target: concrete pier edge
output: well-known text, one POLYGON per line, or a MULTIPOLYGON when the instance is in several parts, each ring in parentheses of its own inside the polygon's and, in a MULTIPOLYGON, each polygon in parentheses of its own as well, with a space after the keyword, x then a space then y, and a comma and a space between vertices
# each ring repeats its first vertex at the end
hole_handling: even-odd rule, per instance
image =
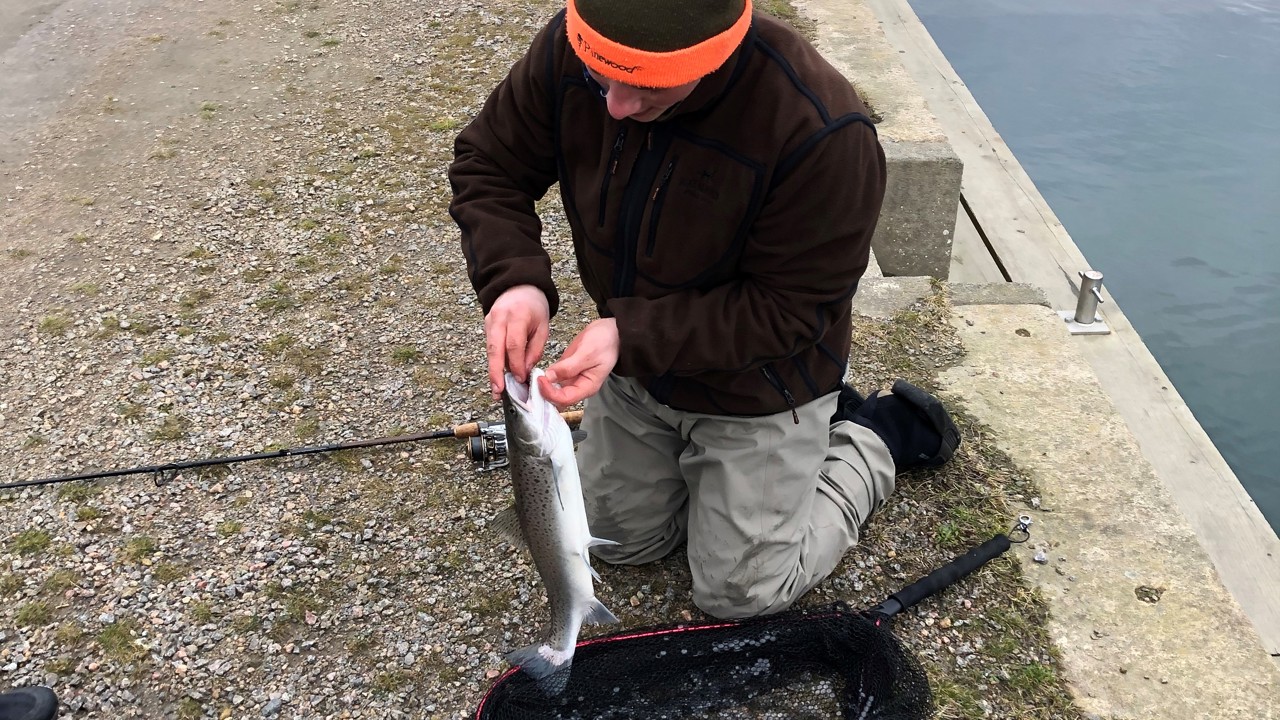
POLYGON ((882 211, 872 243, 880 269, 886 276, 928 276, 947 279, 951 262, 956 206, 959 200, 963 165, 947 141, 946 135, 928 110, 919 92, 907 90, 913 84, 896 58, 897 52, 879 31, 874 16, 860 3, 799 2, 792 3, 799 11, 817 22, 822 37, 820 48, 826 58, 849 79, 868 104, 877 122, 877 131, 885 152, 889 175, 882 211))
MULTIPOLYGON (((1065 674, 1078 706, 1091 718, 1180 720, 1184 718, 1258 719, 1280 717, 1280 676, 1244 611, 1223 585, 1195 533, 1146 458, 1093 371, 1038 288, 1023 284, 944 284, 952 309, 952 323, 964 348, 964 359, 938 377, 945 401, 991 428, 997 445, 1040 485, 1039 507, 1016 508, 1034 519, 1030 542, 1016 547, 1029 583, 1040 590, 1051 604, 1049 631, 1062 656, 1065 674)), ((929 278, 867 278, 855 301, 856 314, 886 319, 932 292, 929 278)))
MULTIPOLYGON (((1051 600, 1051 629, 1079 706, 1093 718, 1280 718, 1280 674, 1261 633, 1271 619, 1250 615, 1229 589, 1215 560, 1216 540, 1200 533, 1120 411, 1117 398, 1099 379, 1099 362, 1065 328, 1054 307, 1061 302, 1061 288, 1016 283, 948 284, 956 327, 967 357, 939 379, 950 399, 997 432, 999 445, 1045 489, 1040 508, 1031 511, 1037 522, 1034 542, 1020 549, 1031 582, 1051 600), (1044 564, 1033 560, 1043 550, 1044 564)), ((939 157, 949 157, 945 141, 932 133, 942 129, 884 33, 872 0, 805 0, 794 5, 818 24, 818 47, 850 78, 879 113, 888 151, 896 148, 895 129, 908 128, 914 142, 931 142, 939 157), (870 82, 856 73, 878 63, 870 82)), ((866 278, 854 304, 857 312, 882 317, 929 292, 928 277, 875 277, 866 278)), ((903 225, 893 242, 915 243, 926 255, 936 239, 903 225)), ((885 275, 895 275, 893 252, 880 243, 873 247, 885 275)), ((1131 332, 1108 295, 1109 311, 1131 332)), ((957 205, 948 207, 953 228, 957 205)), ((1239 483, 1229 471, 1223 482, 1239 483)), ((885 0, 907 8, 906 0, 885 0)))

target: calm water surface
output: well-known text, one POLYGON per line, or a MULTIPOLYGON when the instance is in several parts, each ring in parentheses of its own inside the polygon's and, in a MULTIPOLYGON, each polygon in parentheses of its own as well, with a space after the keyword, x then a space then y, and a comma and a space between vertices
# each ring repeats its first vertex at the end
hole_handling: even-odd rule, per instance
POLYGON ((912 6, 1094 268, 1104 272, 1104 282, 1273 527, 1280 527, 1280 220, 1280 0, 1021 0, 911 0, 912 6))

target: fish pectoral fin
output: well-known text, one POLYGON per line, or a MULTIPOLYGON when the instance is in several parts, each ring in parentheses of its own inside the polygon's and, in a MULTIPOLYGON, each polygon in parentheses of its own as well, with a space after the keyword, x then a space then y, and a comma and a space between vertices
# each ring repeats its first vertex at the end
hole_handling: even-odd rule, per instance
POLYGON ((586 431, 579 429, 571 431, 571 435, 572 441, 575 445, 582 442, 586 439, 588 435, 586 431))
POLYGON ((513 504, 496 515, 490 522, 491 528, 516 548, 527 549, 527 544, 524 539, 515 505, 513 504))
POLYGON ((590 536, 585 546, 587 548, 604 545, 619 545, 619 542, 590 536))
POLYGON ((584 616, 584 622, 592 625, 617 624, 619 621, 614 614, 597 599, 593 597, 588 604, 587 610, 584 616))

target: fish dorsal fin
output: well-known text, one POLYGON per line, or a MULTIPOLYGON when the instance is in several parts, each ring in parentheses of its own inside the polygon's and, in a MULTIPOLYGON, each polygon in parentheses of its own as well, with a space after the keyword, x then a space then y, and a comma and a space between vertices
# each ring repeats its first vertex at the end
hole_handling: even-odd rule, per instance
POLYGON ((511 544, 517 548, 527 549, 527 545, 523 536, 516 507, 513 503, 512 505, 497 514, 490 522, 491 528, 511 544))

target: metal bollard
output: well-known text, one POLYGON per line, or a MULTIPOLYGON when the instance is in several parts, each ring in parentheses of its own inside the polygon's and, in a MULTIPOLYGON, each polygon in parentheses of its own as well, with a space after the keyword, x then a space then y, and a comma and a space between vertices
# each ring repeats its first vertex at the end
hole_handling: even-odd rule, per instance
POLYGON ((1082 279, 1077 306, 1074 316, 1074 322, 1081 324, 1090 324, 1095 322, 1097 306, 1104 301, 1100 292, 1104 275, 1100 271, 1090 270, 1078 273, 1082 279))
POLYGON ((1104 301, 1101 294, 1103 274, 1095 269, 1078 273, 1081 278, 1077 304, 1075 311, 1059 311, 1059 315, 1064 319, 1071 334, 1110 334, 1110 329, 1097 314, 1097 306, 1104 301))

